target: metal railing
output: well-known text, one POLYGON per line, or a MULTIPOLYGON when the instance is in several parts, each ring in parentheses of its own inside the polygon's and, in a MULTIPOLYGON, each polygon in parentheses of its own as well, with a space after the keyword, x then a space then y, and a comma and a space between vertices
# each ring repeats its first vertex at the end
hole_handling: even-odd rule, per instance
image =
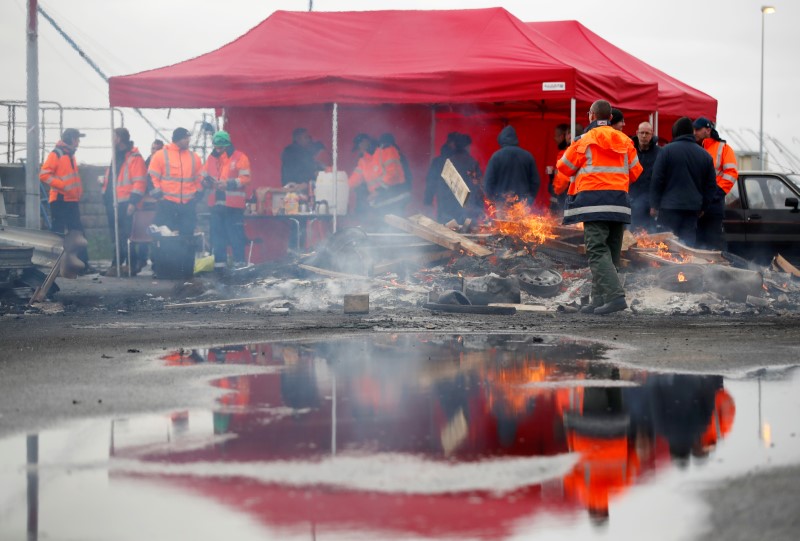
MULTIPOLYGON (((118 127, 124 127, 124 113, 117 108, 79 107, 66 107, 57 102, 49 101, 39 101, 40 156, 46 156, 59 139, 65 127, 75 127, 86 133, 109 131, 109 112, 112 111, 115 116, 114 125, 118 127), (73 125, 65 123, 72 117, 77 118, 73 125), (95 121, 87 124, 87 120, 95 121)), ((5 113, 5 117, 0 116, 0 133, 6 133, 5 141, 0 141, 0 162, 13 163, 25 158, 27 146, 27 133, 26 114, 18 111, 27 109, 26 101, 0 100, 0 114, 5 113)), ((108 143, 81 146, 85 149, 111 151, 111 136, 106 138, 98 137, 89 138, 93 141, 104 141, 108 143)))

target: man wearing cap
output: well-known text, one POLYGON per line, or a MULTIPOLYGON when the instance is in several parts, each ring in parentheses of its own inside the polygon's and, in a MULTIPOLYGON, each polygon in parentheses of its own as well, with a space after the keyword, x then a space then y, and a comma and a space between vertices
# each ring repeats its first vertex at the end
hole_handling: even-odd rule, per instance
MULTIPOLYGON (((61 138, 46 159, 40 171, 40 181, 49 187, 49 201, 52 219, 51 230, 60 235, 65 235, 73 231, 82 238, 84 230, 81 221, 79 203, 82 197, 83 189, 75 157, 75 153, 80 144, 80 139, 86 135, 73 128, 68 128, 63 131, 61 138)), ((88 252, 84 248, 77 253, 79 259, 88 267, 88 252)))
POLYGON ((660 150, 653 167, 650 192, 651 215, 656 218, 659 226, 677 235, 683 243, 693 247, 696 243, 698 218, 708 207, 714 197, 716 187, 713 163, 708 153, 697 145, 693 135, 692 121, 688 118, 683 116, 675 122, 672 128, 673 141, 660 150))
MULTIPOLYGON (((592 277, 592 302, 580 310, 584 313, 607 314, 627 309, 625 293, 616 270, 620 263, 622 241, 626 223, 630 223, 631 210, 629 205, 628 192, 630 183, 635 182, 642 170, 632 142, 626 135, 610 126, 612 113, 610 103, 605 100, 596 100, 589 110, 590 123, 585 134, 569 146, 557 164, 558 170, 567 177, 576 177, 570 190, 564 215, 564 224, 584 223, 584 239, 592 277)), ((565 185, 560 185, 560 191, 566 189, 565 185)))
POLYGON ((723 222, 725 203, 725 197, 730 191, 738 178, 737 161, 735 153, 725 140, 721 139, 712 122, 706 118, 701 116, 693 122, 695 140, 710 154, 715 168, 717 189, 713 200, 706 211, 698 222, 697 239, 697 247, 715 250, 724 250, 723 222))
POLYGON ((147 183, 147 173, 145 161, 131 139, 127 128, 121 127, 114 130, 114 151, 113 161, 102 178, 103 182, 101 190, 106 208, 107 216, 112 238, 112 242, 115 246, 112 265, 105 275, 116 275, 116 236, 115 232, 118 228, 118 238, 121 243, 120 250, 120 263, 129 265, 131 274, 137 274, 139 267, 136 250, 131 251, 131 261, 127 261, 127 251, 121 247, 130 236, 132 230, 133 216, 139 203, 145 195, 147 183), (114 192, 111 187, 112 170, 116 172, 116 189, 117 215, 115 221, 114 202, 114 192))
MULTIPOLYGON (((153 183, 151 194, 158 202, 154 224, 162 225, 179 234, 184 240, 180 246, 184 248, 188 247, 196 226, 196 203, 203 193, 202 186, 202 162, 199 156, 189 149, 191 134, 187 129, 180 127, 173 131, 172 142, 152 156, 148 172, 153 183)), ((161 249, 154 261, 154 271, 161 273, 162 258, 176 264, 181 273, 190 274, 191 269, 186 268, 185 253, 177 254, 161 249)))
POLYGON ((205 187, 210 189, 208 204, 211 211, 211 238, 213 247, 215 272, 222 273, 227 263, 227 251, 230 246, 235 266, 243 266, 245 261, 244 211, 247 197, 246 190, 251 178, 249 158, 242 152, 234 147, 228 133, 220 130, 214 134, 212 141, 214 150, 207 159, 203 169, 205 187))

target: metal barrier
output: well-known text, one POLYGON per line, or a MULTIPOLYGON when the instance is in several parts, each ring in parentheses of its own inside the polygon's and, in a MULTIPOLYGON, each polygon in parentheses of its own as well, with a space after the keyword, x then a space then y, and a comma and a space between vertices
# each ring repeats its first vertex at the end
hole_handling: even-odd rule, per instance
MULTIPOLYGON (((83 132, 109 132, 109 112, 113 110, 115 127, 124 127, 124 113, 118 108, 76 107, 64 107, 60 103, 51 101, 39 101, 40 122, 40 156, 45 157, 59 139, 65 127, 78 127, 83 132), (74 114, 80 114, 81 121, 68 126, 64 120, 74 114), (86 126, 87 113, 98 113, 96 122, 86 126)), ((0 133, 5 132, 6 140, 0 142, 0 148, 5 149, 0 154, 0 162, 13 163, 25 157, 27 140, 26 131, 26 115, 17 111, 27 109, 26 101, 8 100, 0 100, 0 112, 5 112, 5 118, 0 117, 0 133)), ((96 144, 83 146, 86 150, 106 150, 110 156, 112 150, 111 137, 106 138, 90 138, 94 141, 107 141, 107 144, 100 145, 96 144)))

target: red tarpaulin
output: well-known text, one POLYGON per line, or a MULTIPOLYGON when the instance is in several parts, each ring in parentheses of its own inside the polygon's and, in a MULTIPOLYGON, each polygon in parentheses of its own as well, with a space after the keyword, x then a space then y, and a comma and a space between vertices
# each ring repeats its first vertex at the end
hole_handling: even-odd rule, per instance
MULTIPOLYGON (((545 50, 569 50, 596 66, 604 66, 605 70, 615 73, 626 73, 640 80, 657 84, 658 88, 657 110, 659 115, 660 130, 667 139, 671 138, 671 125, 678 117, 687 116, 693 119, 702 115, 714 121, 717 110, 717 100, 651 66, 607 41, 576 21, 526 22, 531 30, 551 41, 553 45, 548 45, 546 40, 536 40, 540 47, 545 50)), ((637 127, 629 126, 626 131, 633 133, 637 127)), ((620 108, 627 109, 626 105, 619 104, 620 108)))
POLYGON ((502 8, 472 10, 333 12, 292 12, 278 11, 237 40, 211 53, 168 67, 110 79, 110 102, 112 106, 163 108, 295 106, 336 102, 342 104, 429 103, 465 103, 556 100, 564 107, 570 97, 589 102, 602 97, 632 110, 651 111, 655 109, 654 85, 629 76, 626 72, 610 73, 575 55, 565 54, 567 61, 540 48, 527 26, 502 8))
MULTIPOLYGON (((577 121, 586 123, 585 112, 591 102, 602 97, 623 110, 631 121, 645 118, 658 107, 660 86, 642 70, 616 69, 585 54, 582 48, 555 46, 553 41, 501 8, 467 10, 335 12, 276 12, 237 40, 210 53, 168 67, 109 79, 109 93, 111 106, 158 108, 224 108, 234 144, 252 158, 252 188, 280 185, 280 155, 296 127, 306 127, 313 138, 326 143, 332 141, 332 103, 338 103, 338 168, 351 172, 356 160, 350 145, 355 134, 365 132, 375 137, 385 132, 393 133, 413 172, 411 212, 421 208, 426 170, 449 131, 458 130, 473 138, 472 151, 483 169, 497 146, 496 136, 507 123, 517 128, 521 146, 535 156, 542 181, 537 204, 548 206, 546 165, 555 165, 554 125, 569 122, 572 102, 577 106, 577 121)), ((256 261, 264 257, 256 245, 256 261)))

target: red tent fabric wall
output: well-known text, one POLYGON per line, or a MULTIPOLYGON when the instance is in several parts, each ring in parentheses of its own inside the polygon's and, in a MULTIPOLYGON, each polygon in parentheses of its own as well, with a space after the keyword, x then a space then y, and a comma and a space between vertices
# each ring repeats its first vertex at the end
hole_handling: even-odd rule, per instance
MULTIPOLYGON (((529 28, 547 40, 536 40, 540 47, 545 50, 561 50, 568 49, 585 59, 614 73, 624 72, 642 81, 656 82, 658 89, 659 136, 667 140, 671 139, 671 127, 674 121, 681 116, 687 116, 693 119, 703 115, 712 120, 716 119, 717 100, 698 90, 672 77, 612 44, 590 30, 577 21, 553 21, 551 22, 532 22, 526 23, 529 28)), ((638 123, 647 119, 647 115, 637 114, 621 104, 615 104, 622 108, 626 116, 627 126, 625 131, 631 134, 635 132, 638 123)))

